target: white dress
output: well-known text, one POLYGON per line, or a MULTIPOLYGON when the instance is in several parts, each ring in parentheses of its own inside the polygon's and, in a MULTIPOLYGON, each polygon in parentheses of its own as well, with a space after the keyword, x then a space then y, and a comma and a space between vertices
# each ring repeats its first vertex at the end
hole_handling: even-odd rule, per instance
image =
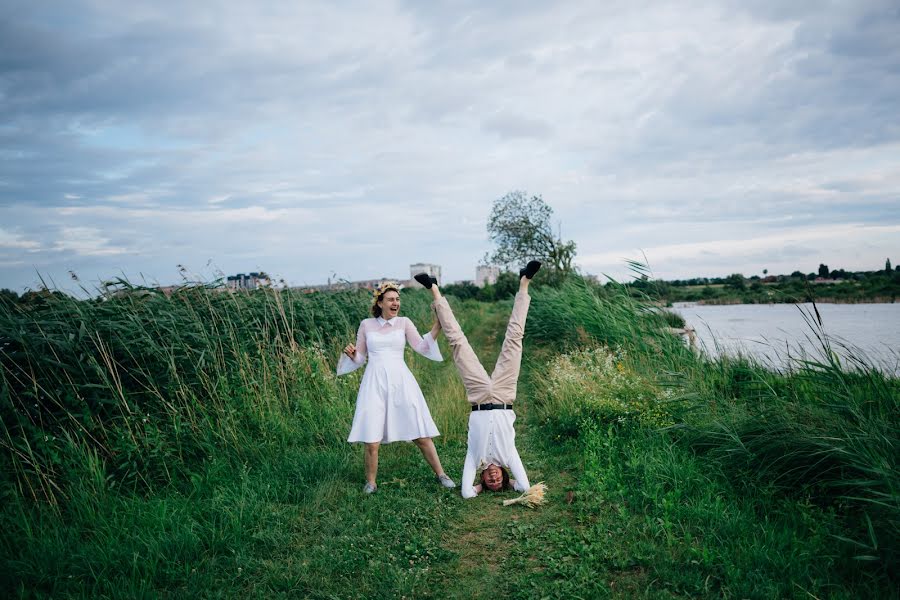
POLYGON ((434 361, 443 361, 437 344, 429 332, 423 337, 419 335, 412 322, 405 317, 395 317, 389 320, 379 317, 362 320, 357 334, 356 353, 353 359, 342 353, 337 368, 337 374, 341 375, 355 370, 369 360, 361 381, 352 426, 347 442, 378 442, 385 443, 435 437, 440 434, 431 416, 418 383, 404 361, 404 351, 407 343, 420 354, 434 361))

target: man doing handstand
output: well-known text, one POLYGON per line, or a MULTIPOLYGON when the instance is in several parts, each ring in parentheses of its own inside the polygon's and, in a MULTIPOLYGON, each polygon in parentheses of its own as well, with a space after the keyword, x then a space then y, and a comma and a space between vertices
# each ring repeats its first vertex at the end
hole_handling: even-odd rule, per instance
POLYGON ((473 498, 485 488, 494 491, 513 488, 522 493, 529 488, 527 475, 515 446, 515 432, 513 426, 516 417, 511 405, 515 399, 521 361, 525 323, 530 301, 528 285, 542 264, 537 261, 532 261, 520 271, 520 287, 515 299, 503 344, 493 372, 489 377, 461 329, 446 299, 442 296, 434 279, 424 273, 415 276, 416 280, 431 291, 434 298, 433 307, 450 345, 454 361, 461 375, 471 409, 468 431, 468 448, 465 461, 461 489, 463 498, 473 498), (480 470, 480 484, 473 485, 476 473, 480 470))

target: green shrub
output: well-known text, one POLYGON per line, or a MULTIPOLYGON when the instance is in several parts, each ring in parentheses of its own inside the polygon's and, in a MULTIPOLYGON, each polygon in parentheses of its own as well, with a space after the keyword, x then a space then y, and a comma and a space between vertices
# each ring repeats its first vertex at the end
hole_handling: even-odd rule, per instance
POLYGON ((611 284, 601 287, 581 278, 571 277, 559 288, 545 286, 533 292, 526 333, 527 338, 564 350, 586 345, 592 346, 598 343, 611 347, 627 348, 634 361, 645 355, 653 355, 658 364, 659 356, 680 360, 693 358, 681 338, 667 332, 671 317, 646 301, 644 296, 635 297, 626 286, 611 284))
POLYGON ((605 348, 597 347, 572 351, 555 357, 547 370, 540 401, 538 405, 544 421, 560 435, 576 436, 587 423, 611 423, 655 427, 664 427, 673 424, 664 404, 672 393, 668 390, 661 389, 631 369, 624 351, 613 352, 605 348))

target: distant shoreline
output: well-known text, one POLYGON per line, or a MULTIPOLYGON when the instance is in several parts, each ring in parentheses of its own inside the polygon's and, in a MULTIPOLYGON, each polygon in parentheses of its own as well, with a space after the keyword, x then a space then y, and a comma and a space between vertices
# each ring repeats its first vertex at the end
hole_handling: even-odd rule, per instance
POLYGON ((724 305, 752 305, 775 304, 799 304, 808 303, 813 301, 817 304, 895 304, 897 299, 885 296, 884 297, 862 298, 831 298, 797 299, 793 300, 787 299, 775 300, 771 300, 763 302, 748 302, 741 298, 720 298, 705 300, 681 300, 667 303, 671 306, 678 305, 703 305, 707 306, 724 305))

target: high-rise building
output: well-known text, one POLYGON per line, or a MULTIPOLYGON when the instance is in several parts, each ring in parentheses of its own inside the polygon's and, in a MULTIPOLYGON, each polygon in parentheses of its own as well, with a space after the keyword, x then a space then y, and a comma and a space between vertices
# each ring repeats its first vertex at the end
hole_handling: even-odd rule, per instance
POLYGON ((254 290, 261 286, 266 286, 271 284, 270 277, 264 272, 252 272, 248 274, 241 273, 233 276, 226 277, 226 288, 234 290, 254 290))
POLYGON ((476 272, 475 285, 479 287, 483 287, 487 284, 496 284, 500 271, 499 266, 489 265, 480 265, 476 267, 476 272))
POLYGON ((442 284, 441 271, 440 265, 424 263, 410 264, 410 279, 409 286, 418 287, 422 287, 421 284, 412 279, 416 274, 424 272, 435 278, 440 286, 442 284))

